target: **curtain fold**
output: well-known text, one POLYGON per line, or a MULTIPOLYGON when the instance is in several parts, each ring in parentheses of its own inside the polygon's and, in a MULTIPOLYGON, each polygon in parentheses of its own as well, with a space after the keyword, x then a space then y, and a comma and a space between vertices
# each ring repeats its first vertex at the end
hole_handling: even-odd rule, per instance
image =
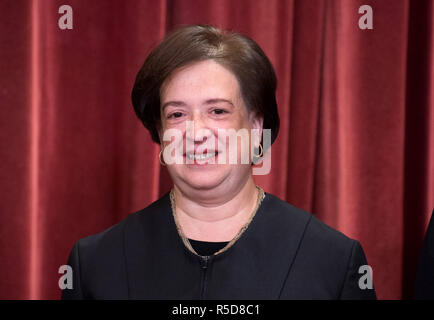
POLYGON ((65 2, 56 0, 5 0, 0 3, 0 195, 0 299, 56 299, 60 297, 58 268, 65 263, 75 241, 88 235, 100 232, 151 203, 172 187, 167 170, 158 163, 159 146, 151 142, 150 136, 135 116, 130 100, 130 95, 136 74, 147 55, 166 33, 180 25, 202 23, 240 32, 253 38, 262 47, 274 66, 278 77, 278 100, 281 129, 272 150, 272 166, 270 175, 255 176, 255 182, 269 192, 313 214, 326 223, 361 242, 372 270, 379 299, 411 298, 420 247, 434 203, 434 7, 432 1, 384 0, 380 1, 342 0, 289 0, 229 1, 168 0, 160 1, 121 0, 67 1, 73 10, 73 30, 59 30, 59 8, 65 2), (358 29, 359 7, 365 4, 372 5, 374 27, 371 31, 358 29))

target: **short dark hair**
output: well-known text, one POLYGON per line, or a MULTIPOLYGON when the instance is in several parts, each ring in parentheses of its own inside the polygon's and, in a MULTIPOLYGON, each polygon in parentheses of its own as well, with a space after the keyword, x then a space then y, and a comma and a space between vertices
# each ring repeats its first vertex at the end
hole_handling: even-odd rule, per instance
POLYGON ((279 128, 279 118, 275 94, 277 86, 277 80, 272 64, 257 43, 248 37, 235 32, 227 32, 210 25, 191 25, 182 27, 168 34, 163 40, 149 55, 137 75, 132 92, 132 102, 137 116, 149 131, 154 142, 160 143, 158 129, 161 125, 160 112, 160 89, 164 82, 171 74, 175 70, 190 63, 211 59, 229 69, 235 76, 239 82, 242 98, 248 109, 263 117, 263 129, 271 129, 271 144, 276 139, 279 128))

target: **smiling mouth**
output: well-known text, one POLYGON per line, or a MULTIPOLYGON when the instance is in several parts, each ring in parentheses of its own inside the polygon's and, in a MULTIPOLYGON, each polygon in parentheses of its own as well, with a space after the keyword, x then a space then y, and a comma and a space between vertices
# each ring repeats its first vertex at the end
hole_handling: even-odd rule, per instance
POLYGON ((185 154, 186 158, 191 159, 189 160, 201 161, 213 158, 214 157, 219 154, 217 153, 219 152, 211 152, 209 153, 196 154, 190 153, 185 154))

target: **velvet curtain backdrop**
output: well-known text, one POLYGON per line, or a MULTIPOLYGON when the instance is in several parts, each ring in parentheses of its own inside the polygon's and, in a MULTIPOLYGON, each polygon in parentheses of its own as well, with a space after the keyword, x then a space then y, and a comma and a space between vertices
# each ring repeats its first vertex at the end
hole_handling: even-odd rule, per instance
POLYGON ((278 78, 278 99, 282 130, 272 149, 272 166, 270 175, 255 177, 256 182, 268 192, 314 214, 324 222, 361 242, 373 271, 377 294, 380 299, 411 298, 419 251, 434 201, 434 10, 433 1, 383 0, 260 0, 256 1, 238 0, 201 1, 193 0, 140 1, 102 0, 2 0, 0 4, 0 196, 0 299, 56 299, 60 297, 58 268, 65 263, 74 242, 82 237, 99 232, 154 201, 172 186, 167 173, 159 164, 157 146, 135 116, 130 100, 130 94, 136 73, 147 55, 167 31, 181 24, 206 23, 248 34, 260 44, 274 65, 278 78), (373 8, 374 30, 360 30, 358 8, 365 3, 373 8), (73 10, 73 30, 59 30, 59 6, 69 4, 73 10))

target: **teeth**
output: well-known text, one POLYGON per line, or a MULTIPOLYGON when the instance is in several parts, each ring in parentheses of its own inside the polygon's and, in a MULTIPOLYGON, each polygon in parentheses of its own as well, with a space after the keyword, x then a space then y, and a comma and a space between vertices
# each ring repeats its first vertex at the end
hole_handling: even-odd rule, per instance
POLYGON ((191 154, 186 154, 187 157, 191 160, 205 160, 211 158, 215 156, 215 153, 209 153, 207 154, 195 154, 197 155, 191 154))

